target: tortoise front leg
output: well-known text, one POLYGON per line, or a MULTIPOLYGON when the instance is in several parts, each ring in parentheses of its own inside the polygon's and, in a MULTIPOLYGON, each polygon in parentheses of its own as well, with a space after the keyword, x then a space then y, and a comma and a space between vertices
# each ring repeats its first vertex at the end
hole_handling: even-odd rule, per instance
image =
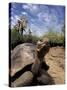
POLYGON ((37 58, 32 66, 31 70, 34 75, 36 75, 38 72, 41 64, 39 60, 37 58))

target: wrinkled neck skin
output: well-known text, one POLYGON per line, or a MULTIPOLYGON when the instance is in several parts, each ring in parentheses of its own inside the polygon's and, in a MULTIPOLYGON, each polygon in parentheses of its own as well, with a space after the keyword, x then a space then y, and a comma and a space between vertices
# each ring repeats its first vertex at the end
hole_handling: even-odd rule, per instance
POLYGON ((39 50, 38 52, 36 48, 36 59, 33 65, 32 66, 32 71, 35 76, 39 71, 41 69, 41 65, 43 61, 44 57, 49 50, 50 49, 46 46, 42 47, 44 48, 41 48, 40 52, 39 50))
POLYGON ((40 51, 36 51, 37 57, 40 59, 38 60, 43 60, 44 56, 48 53, 49 49, 49 46, 45 46, 41 48, 40 51))

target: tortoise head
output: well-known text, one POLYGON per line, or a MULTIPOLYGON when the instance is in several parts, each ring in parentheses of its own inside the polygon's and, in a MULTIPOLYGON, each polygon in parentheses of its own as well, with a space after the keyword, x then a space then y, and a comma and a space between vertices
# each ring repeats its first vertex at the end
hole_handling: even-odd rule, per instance
POLYGON ((47 52, 49 51, 49 47, 50 47, 49 43, 49 39, 47 38, 43 38, 45 39, 40 39, 37 43, 36 48, 37 52, 41 52, 42 54, 42 51, 47 52))

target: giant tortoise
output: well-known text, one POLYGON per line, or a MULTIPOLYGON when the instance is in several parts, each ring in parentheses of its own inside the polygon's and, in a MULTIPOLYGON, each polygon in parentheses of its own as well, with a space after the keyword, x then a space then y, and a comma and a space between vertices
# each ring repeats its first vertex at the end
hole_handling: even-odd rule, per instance
MULTIPOLYGON (((47 71, 49 67, 46 63, 44 60, 43 62, 44 56, 49 50, 49 46, 48 39, 43 39, 45 40, 39 40, 37 43, 37 45, 35 45, 31 43, 24 43, 17 46, 11 51, 11 66, 9 71, 11 72, 9 74, 10 78, 10 82, 12 83, 10 83, 12 87, 21 86, 25 86, 34 85, 38 84, 38 80, 39 82, 44 80, 45 83, 46 81, 45 82, 44 77, 41 81, 42 76, 41 78, 42 74, 41 76, 42 73, 40 73, 42 70, 43 67, 43 70, 47 71)), ((49 81, 47 78, 47 82, 49 82, 49 81)), ((47 74, 46 77, 48 78, 47 74)), ((44 82, 43 84, 45 84, 44 82)))

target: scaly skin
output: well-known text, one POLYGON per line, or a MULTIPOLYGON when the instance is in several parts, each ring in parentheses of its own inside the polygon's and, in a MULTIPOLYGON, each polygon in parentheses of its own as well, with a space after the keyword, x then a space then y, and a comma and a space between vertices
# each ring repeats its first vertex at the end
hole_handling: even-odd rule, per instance
MULTIPOLYGON (((48 41, 49 43, 48 39, 46 39, 42 41, 38 41, 36 47, 36 52, 35 50, 36 54, 36 59, 33 65, 32 64, 32 69, 31 69, 34 75, 37 74, 42 66, 43 60, 45 55, 49 50, 49 46, 48 41)), ((45 67, 44 66, 45 71, 47 66, 47 71, 49 67, 46 63, 45 61, 44 63, 45 67)))

